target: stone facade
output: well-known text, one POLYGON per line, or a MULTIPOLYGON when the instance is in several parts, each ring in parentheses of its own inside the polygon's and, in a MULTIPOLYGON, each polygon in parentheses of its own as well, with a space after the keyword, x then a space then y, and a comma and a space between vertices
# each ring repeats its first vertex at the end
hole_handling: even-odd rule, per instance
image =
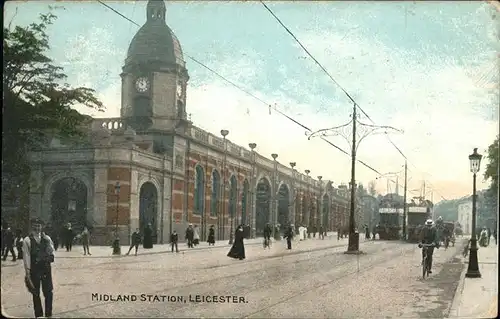
MULTIPOLYGON (((233 226, 240 223, 249 224, 253 236, 262 229, 264 220, 272 224, 285 223, 309 226, 322 226, 331 230, 348 223, 349 197, 347 189, 333 187, 332 182, 315 179, 279 162, 279 158, 272 159, 196 127, 187 118, 186 103, 188 75, 183 60, 179 42, 165 23, 165 7, 163 1, 150 1, 147 6, 148 20, 132 41, 122 73, 121 118, 95 119, 88 129, 88 142, 66 145, 55 137, 47 148, 31 151, 32 181, 30 193, 30 215, 39 216, 51 223, 68 222, 70 214, 80 227, 91 226, 95 244, 109 244, 114 232, 118 233, 122 242, 128 242, 131 234, 137 228, 143 228, 149 222, 153 228, 156 242, 165 244, 171 231, 175 229, 182 234, 189 222, 201 226, 201 233, 204 238, 209 226, 215 226, 217 239, 228 239, 233 226), (61 180, 68 181, 67 191, 56 187, 61 180), (156 49, 151 49, 143 43, 153 43, 156 49), (159 45, 158 41, 169 41, 173 42, 159 45)), ((361 210, 356 208, 357 221, 361 210)))

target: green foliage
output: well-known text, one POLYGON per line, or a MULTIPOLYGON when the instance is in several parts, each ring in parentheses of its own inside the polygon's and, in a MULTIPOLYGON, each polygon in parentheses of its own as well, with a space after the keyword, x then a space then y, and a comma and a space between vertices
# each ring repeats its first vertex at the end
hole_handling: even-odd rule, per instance
POLYGON ((470 201, 470 197, 464 197, 466 198, 441 201, 435 205, 434 210, 436 216, 442 216, 444 221, 454 221, 458 220, 458 206, 463 203, 467 201, 470 201))
POLYGON ((26 156, 28 150, 43 145, 48 141, 48 137, 52 135, 75 139, 81 138, 84 134, 83 127, 90 118, 71 108, 75 105, 83 105, 100 111, 104 109, 103 105, 94 95, 94 90, 82 87, 72 88, 64 82, 67 77, 63 72, 63 68, 56 65, 47 55, 49 48, 49 38, 46 32, 47 27, 52 24, 56 16, 50 13, 40 15, 40 20, 24 27, 18 26, 12 29, 8 26, 4 28, 3 53, 4 57, 3 80, 3 109, 2 148, 3 153, 2 164, 2 195, 4 195, 4 186, 22 188, 17 185, 28 183, 29 167, 26 156))
POLYGON ((495 141, 489 146, 487 158, 489 159, 485 169, 484 178, 491 181, 489 189, 485 191, 481 199, 481 205, 478 206, 479 225, 490 226, 495 223, 498 207, 498 185, 499 147, 499 136, 497 136, 495 141))
POLYGON ((499 136, 497 136, 496 140, 489 146, 488 151, 488 156, 487 154, 488 162, 484 173, 484 177, 487 181, 491 179, 491 185, 494 189, 498 189, 498 178, 499 156, 499 136))

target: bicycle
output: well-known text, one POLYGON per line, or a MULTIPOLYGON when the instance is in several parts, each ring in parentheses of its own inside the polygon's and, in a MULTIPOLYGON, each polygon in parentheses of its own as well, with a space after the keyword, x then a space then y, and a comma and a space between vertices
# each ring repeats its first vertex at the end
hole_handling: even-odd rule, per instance
POLYGON ((419 244, 419 248, 420 246, 423 250, 422 267, 423 274, 423 278, 424 280, 427 274, 428 277, 429 271, 429 264, 427 256, 427 251, 429 247, 433 247, 436 245, 432 244, 419 244))

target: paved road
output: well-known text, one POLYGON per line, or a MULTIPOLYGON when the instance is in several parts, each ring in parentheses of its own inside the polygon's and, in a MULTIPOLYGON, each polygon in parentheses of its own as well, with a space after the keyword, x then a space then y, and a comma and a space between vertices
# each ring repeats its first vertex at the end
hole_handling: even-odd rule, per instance
MULTIPOLYGON (((286 251, 282 243, 276 243, 271 250, 263 250, 260 245, 247 246, 247 260, 241 261, 228 259, 222 249, 204 250, 195 254, 130 256, 112 259, 63 259, 54 264, 55 297, 55 316, 66 317, 268 317, 274 318, 307 317, 423 317, 445 317, 451 304, 463 264, 454 264, 454 256, 461 248, 440 249, 436 254, 434 274, 424 282, 421 278, 420 263, 420 251, 413 245, 379 241, 362 243, 360 248, 367 253, 358 257, 344 254, 346 240, 340 242, 336 240, 312 240, 298 243, 293 251, 286 251), (137 295, 138 301, 111 302, 92 300, 92 293, 107 295, 137 295), (230 301, 225 303, 201 302, 197 298, 214 295, 231 296, 230 301), (177 301, 141 301, 141 294, 152 295, 175 296, 177 301), (232 296, 237 298, 233 304, 232 296)), ((19 266, 2 268, 2 304, 7 315, 22 317, 32 315, 30 299, 22 284, 22 273, 19 266)))

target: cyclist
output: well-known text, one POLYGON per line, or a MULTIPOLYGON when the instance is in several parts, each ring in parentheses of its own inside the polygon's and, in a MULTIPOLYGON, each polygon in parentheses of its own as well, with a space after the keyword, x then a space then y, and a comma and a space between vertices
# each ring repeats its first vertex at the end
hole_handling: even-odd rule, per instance
MULTIPOLYGON (((421 230, 420 235, 420 239, 419 248, 422 248, 422 245, 423 244, 429 245, 433 243, 436 248, 439 248, 439 246, 437 230, 432 219, 428 219, 425 223, 425 227, 421 230)), ((431 274, 433 255, 434 247, 427 247, 427 257, 429 268, 429 274, 431 274)), ((422 249, 422 260, 423 258, 424 250, 422 249)))

